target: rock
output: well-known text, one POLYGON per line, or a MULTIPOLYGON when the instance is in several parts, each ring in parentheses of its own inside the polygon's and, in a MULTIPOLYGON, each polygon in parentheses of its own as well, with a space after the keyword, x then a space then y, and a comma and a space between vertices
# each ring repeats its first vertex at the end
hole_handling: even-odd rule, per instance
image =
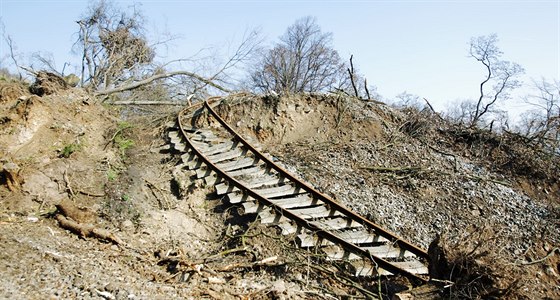
POLYGON ((98 295, 103 298, 109 300, 114 300, 116 299, 114 295, 111 293, 104 291, 95 290, 97 294, 98 295))
POLYGON ((29 216, 27 217, 27 221, 28 221, 33 223, 38 222, 39 219, 37 217, 33 216, 29 216))
POLYGON ((399 294, 395 294, 392 298, 392 300, 413 300, 415 299, 413 295, 409 293, 397 293, 399 294))

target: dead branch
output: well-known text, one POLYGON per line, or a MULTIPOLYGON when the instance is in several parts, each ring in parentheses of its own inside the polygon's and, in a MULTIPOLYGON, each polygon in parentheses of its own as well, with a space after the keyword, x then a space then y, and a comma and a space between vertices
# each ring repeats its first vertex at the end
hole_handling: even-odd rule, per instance
POLYGON ((77 192, 83 195, 91 197, 104 197, 105 195, 105 193, 102 194, 98 193, 92 193, 87 191, 79 190, 77 192))
POLYGON ((167 210, 172 209, 171 204, 167 197, 166 196, 167 191, 164 191, 158 187, 153 183, 152 183, 145 179, 146 184, 150 189, 153 195, 159 203, 160 205, 160 209, 167 210), (157 191, 160 193, 161 197, 161 199, 156 192, 157 191))
POLYGON ((430 109, 440 120, 444 120, 439 113, 436 112, 431 104, 428 100, 429 99, 424 98, 423 99, 426 103, 430 109))
POLYGON ((65 180, 66 188, 66 189, 72 199, 73 198, 75 197, 75 194, 71 186, 70 181, 67 174, 67 169, 66 169, 63 174, 63 179, 65 180))
POLYGON ((364 87, 367 97, 367 99, 371 99, 370 93, 368 88, 367 85, 367 79, 364 78, 364 87))
POLYGON ((355 82, 354 78, 355 78, 353 62, 353 55, 351 55, 350 58, 350 66, 347 70, 349 74, 350 80, 354 91, 357 98, 360 98, 359 95, 355 82))
POLYGON ((154 81, 167 78, 181 75, 191 77, 215 88, 226 93, 231 93, 231 91, 215 83, 211 80, 209 80, 197 74, 191 72, 185 71, 176 71, 154 75, 145 79, 126 85, 118 87, 112 89, 108 89, 96 92, 95 93, 96 96, 103 96, 125 91, 132 90, 148 84, 154 81))
POLYGON ((275 261, 279 258, 276 256, 272 256, 256 262, 250 263, 235 263, 227 265, 221 268, 216 270, 216 271, 221 272, 227 272, 234 271, 237 269, 249 269, 260 266, 273 267, 282 266, 287 264, 284 262, 277 262, 275 261))
POLYGON ((363 166, 359 168, 361 169, 383 173, 401 173, 399 174, 408 173, 417 173, 424 170, 420 167, 413 167, 409 166, 403 167, 383 167, 367 166, 363 166))
POLYGON ((118 245, 124 245, 123 241, 112 233, 107 230, 98 228, 91 224, 81 224, 67 218, 61 214, 57 214, 55 217, 58 222, 62 228, 69 230, 74 233, 82 237, 95 237, 95 238, 108 241, 118 245))
POLYGON ((309 264, 308 266, 318 271, 323 273, 346 286, 354 288, 360 292, 369 299, 378 299, 379 295, 375 294, 370 291, 366 289, 359 283, 350 278, 340 274, 338 274, 332 270, 330 270, 319 264, 309 264))
POLYGON ((115 140, 119 134, 121 134, 124 130, 132 128, 133 126, 129 124, 125 124, 127 125, 118 128, 113 135, 109 140, 104 147, 104 149, 105 151, 109 144, 113 143, 113 144, 117 142, 115 140))
POLYGON ((559 255, 560 253, 560 248, 557 247, 550 251, 546 256, 541 259, 529 262, 524 262, 517 264, 520 265, 531 265, 540 263, 545 261, 557 252, 559 255))
POLYGON ((502 181, 490 178, 485 178, 478 176, 474 175, 470 175, 464 174, 465 178, 478 182, 482 181, 485 182, 490 182, 502 185, 507 187, 511 187, 511 184, 505 181, 502 181))
POLYGON ((14 63, 18 72, 18 75, 20 80, 23 78, 21 73, 18 68, 20 68, 20 67, 16 58, 16 53, 15 55, 14 48, 15 48, 13 40, 11 37, 11 36, 4 34, 4 39, 8 46, 10 53, 10 57, 14 63))
POLYGON ((30 68, 24 66, 20 66, 18 67, 24 70, 34 76, 36 76, 40 73, 30 68))
MULTIPOLYGON (((222 67, 221 69, 216 72, 213 76, 209 78, 205 81, 200 80, 205 83, 205 84, 200 87, 196 88, 193 92, 193 94, 209 85, 217 87, 211 84, 216 80, 217 80, 220 75, 225 73, 229 69, 235 67, 239 63, 249 60, 252 53, 256 52, 260 45, 262 40, 259 36, 259 31, 255 30, 244 34, 242 41, 236 49, 234 53, 222 67)), ((225 92, 230 93, 232 91, 227 91, 221 90, 225 92)))
POLYGON ((72 202, 68 200, 64 200, 60 203, 55 205, 59 213, 77 222, 82 223, 90 223, 95 221, 95 214, 91 211, 84 209, 79 208, 72 202))
POLYGON ((246 247, 239 248, 229 249, 213 255, 207 257, 202 260, 206 263, 215 260, 224 256, 234 253, 238 253, 247 252, 249 249, 250 248, 246 246, 246 247))
POLYGON ((133 100, 129 101, 121 101, 107 102, 108 104, 115 105, 163 105, 178 106, 185 105, 185 103, 184 102, 172 101, 138 101, 133 100))

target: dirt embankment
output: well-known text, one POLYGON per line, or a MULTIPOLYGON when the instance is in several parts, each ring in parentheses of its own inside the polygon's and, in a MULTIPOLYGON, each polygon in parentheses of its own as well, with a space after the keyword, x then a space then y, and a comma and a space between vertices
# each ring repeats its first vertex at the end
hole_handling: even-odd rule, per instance
MULTIPOLYGON (((474 274, 470 280, 451 289, 455 296, 478 295, 472 291, 497 287, 514 289, 516 297, 543 298, 557 298, 560 294, 560 250, 560 191, 557 173, 560 168, 559 159, 545 160, 515 136, 466 129, 446 122, 428 110, 420 111, 412 109, 399 110, 386 105, 337 96, 298 96, 293 98, 231 99, 229 108, 221 108, 229 122, 248 135, 254 134, 266 146, 266 150, 291 167, 293 171, 342 203, 388 229, 426 249, 436 237, 443 236, 450 261, 455 261, 458 269, 460 264, 472 264, 471 269, 482 268, 495 280, 485 286, 476 280, 474 274), (544 257, 548 258, 538 263, 531 263, 544 257)), ((446 274, 458 280, 460 274, 446 274)))
POLYGON ((156 108, 146 114, 146 109, 105 107, 80 89, 65 89, 41 96, 31 95, 25 85, 21 85, 11 97, 2 98, 2 116, 0 146, 3 155, 0 191, 0 268, 4 270, 0 285, 0 297, 15 299, 163 299, 177 298, 196 299, 280 298, 289 299, 340 297, 362 294, 353 285, 354 281, 333 277, 332 268, 322 268, 313 265, 309 252, 296 248, 292 241, 283 239, 274 229, 262 228, 250 219, 239 217, 236 208, 225 207, 219 198, 213 198, 211 188, 191 178, 192 174, 178 166, 179 158, 165 150, 165 125, 177 111, 156 108))
MULTIPOLYGON (((172 118, 173 112, 162 109, 122 111, 101 105, 80 89, 68 89, 40 97, 31 95, 24 84, 2 89, 0 124, 0 146, 3 170, 0 191, 0 267, 5 271, 0 282, 0 295, 5 298, 58 299, 128 299, 209 298, 224 299, 257 298, 302 299, 378 295, 377 283, 344 278, 330 266, 320 267, 312 253, 297 249, 292 242, 277 234, 276 229, 263 227, 213 197, 212 189, 178 166, 178 157, 159 148, 165 144, 164 124, 172 118), (114 234, 118 241, 76 234, 60 227, 54 215, 64 213, 60 203, 68 203, 89 217, 75 222, 114 234)), ((557 298, 559 294, 560 255, 556 250, 560 242, 558 181, 539 180, 497 168, 491 156, 479 157, 473 143, 460 138, 433 115, 427 112, 399 111, 385 105, 344 97, 319 95, 284 98, 246 96, 231 96, 219 110, 239 130, 257 140, 289 169, 352 209, 425 248, 438 236, 443 235, 435 252, 445 254, 439 269, 457 270, 445 285, 453 286, 446 292, 458 296, 481 295, 480 291, 501 293, 509 287, 516 292, 501 297, 557 298)), ((397 281, 383 283, 382 294, 386 297, 410 287, 408 283, 397 281)))
POLYGON ((204 199, 206 195, 194 192, 182 198, 171 190, 172 173, 169 153, 159 153, 159 146, 163 145, 161 120, 157 116, 135 120, 125 120, 119 117, 119 108, 103 106, 81 89, 70 89, 47 85, 51 89, 41 89, 43 96, 32 95, 24 83, 11 82, 2 84, 0 139, 2 173, 0 177, 0 268, 4 270, 0 286, 0 297, 14 299, 134 299, 174 298, 192 296, 194 292, 179 290, 176 283, 166 281, 171 274, 159 264, 155 252, 176 253, 178 248, 195 252, 207 247, 207 240, 217 234, 210 224, 217 220, 212 213, 197 207, 201 202, 179 201, 187 199, 204 199))

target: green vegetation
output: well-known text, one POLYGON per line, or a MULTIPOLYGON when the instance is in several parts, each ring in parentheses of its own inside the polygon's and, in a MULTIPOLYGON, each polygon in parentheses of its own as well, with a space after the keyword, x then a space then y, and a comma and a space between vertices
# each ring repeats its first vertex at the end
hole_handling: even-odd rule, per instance
POLYGON ((59 151, 59 157, 63 157, 66 158, 70 157, 71 154, 80 150, 82 146, 81 145, 80 143, 73 143, 65 145, 63 149, 59 151))
POLYGON ((118 172, 115 170, 111 168, 112 169, 107 170, 107 179, 110 181, 115 181, 118 176, 118 172))
POLYGON ((111 141, 119 150, 120 155, 124 158, 127 150, 131 148, 134 144, 133 140, 129 138, 126 131, 134 127, 131 124, 125 121, 117 123, 117 129, 113 135, 111 141))

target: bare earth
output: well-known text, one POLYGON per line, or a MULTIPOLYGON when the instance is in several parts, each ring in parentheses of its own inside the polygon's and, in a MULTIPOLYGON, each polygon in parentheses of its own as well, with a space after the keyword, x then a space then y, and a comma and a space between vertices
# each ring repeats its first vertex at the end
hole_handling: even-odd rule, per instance
MULTIPOLYGON (((192 180, 189 172, 177 166, 179 159, 165 150, 165 125, 180 108, 149 108, 120 110, 99 104, 78 88, 40 97, 30 95, 23 89, 12 88, 13 95, 0 97, 0 166, 17 166, 17 184, 10 186, 6 171, 0 178, 0 292, 1 299, 324 299, 375 296, 389 297, 412 288, 404 279, 383 280, 381 292, 377 287, 378 280, 347 278, 338 265, 324 264, 309 251, 299 249, 290 238, 278 234, 276 229, 262 226, 250 216, 242 216, 239 208, 226 206, 201 180, 192 180), (83 218, 73 221, 109 232, 118 242, 92 236, 82 236, 62 227, 56 218, 61 206, 75 208, 83 218)), ((221 112, 238 130, 260 142, 264 150, 278 158, 287 168, 352 209, 425 249, 440 234, 451 245, 482 253, 477 262, 499 278, 495 284, 509 285, 516 281, 514 293, 503 298, 536 299, 558 299, 560 295, 560 249, 560 208, 559 181, 541 181, 495 169, 489 161, 474 156, 459 143, 439 131, 437 122, 409 128, 405 123, 416 117, 384 105, 347 98, 307 96, 278 99, 236 96, 231 98, 221 112)))

